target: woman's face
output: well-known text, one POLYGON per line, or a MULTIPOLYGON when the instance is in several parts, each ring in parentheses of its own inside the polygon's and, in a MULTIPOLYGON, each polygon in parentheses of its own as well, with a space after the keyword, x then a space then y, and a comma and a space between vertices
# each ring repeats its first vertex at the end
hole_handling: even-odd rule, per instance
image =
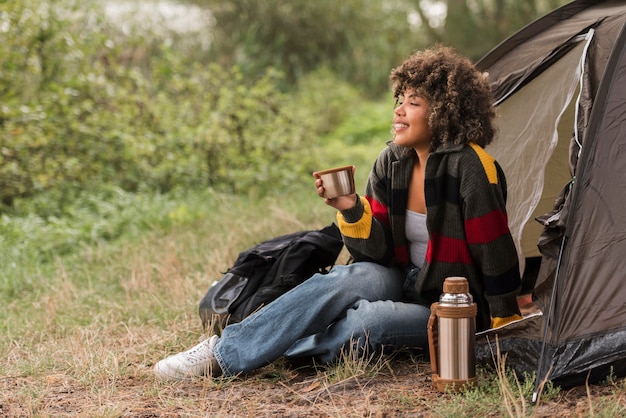
POLYGON ((428 123, 429 105, 425 98, 419 96, 413 89, 406 91, 403 96, 399 98, 398 104, 394 111, 393 127, 394 139, 395 143, 402 146, 418 150, 429 149, 432 139, 432 134, 428 123))

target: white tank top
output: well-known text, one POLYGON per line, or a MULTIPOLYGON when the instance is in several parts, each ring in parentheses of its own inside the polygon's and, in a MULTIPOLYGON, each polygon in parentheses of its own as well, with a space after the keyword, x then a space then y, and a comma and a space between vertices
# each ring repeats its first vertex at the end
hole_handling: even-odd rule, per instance
POLYGON ((411 211, 407 209, 406 214, 406 227, 405 225, 407 239, 409 243, 410 258, 412 263, 416 266, 421 267, 424 263, 428 242, 428 233, 426 225, 426 215, 417 212, 411 211))

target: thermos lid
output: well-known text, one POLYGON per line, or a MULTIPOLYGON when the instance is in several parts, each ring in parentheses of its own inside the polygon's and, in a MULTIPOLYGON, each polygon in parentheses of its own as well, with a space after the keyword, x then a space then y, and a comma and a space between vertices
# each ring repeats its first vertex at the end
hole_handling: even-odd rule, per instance
POLYGON ((449 277, 444 280, 443 288, 443 292, 446 293, 452 294, 469 293, 469 285, 466 278, 462 277, 449 277))

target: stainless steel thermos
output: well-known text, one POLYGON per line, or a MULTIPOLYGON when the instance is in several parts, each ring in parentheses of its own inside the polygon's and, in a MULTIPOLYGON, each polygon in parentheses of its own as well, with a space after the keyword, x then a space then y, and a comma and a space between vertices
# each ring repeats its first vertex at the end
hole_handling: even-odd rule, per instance
POLYGON ((431 304, 431 314, 428 325, 429 348, 432 372, 432 381, 435 388, 441 392, 452 391, 457 391, 474 384, 476 380, 475 367, 475 335, 477 307, 469 291, 469 285, 465 277, 449 277, 444 280, 443 290, 438 303, 431 304))

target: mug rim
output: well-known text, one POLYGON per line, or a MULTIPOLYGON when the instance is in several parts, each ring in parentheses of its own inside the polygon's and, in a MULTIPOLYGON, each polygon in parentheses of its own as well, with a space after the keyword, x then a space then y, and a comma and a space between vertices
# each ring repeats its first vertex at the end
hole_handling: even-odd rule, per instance
POLYGON ((354 166, 352 165, 349 165, 345 166, 337 167, 319 171, 314 172, 314 174, 319 176, 336 172, 348 170, 352 170, 354 166))

